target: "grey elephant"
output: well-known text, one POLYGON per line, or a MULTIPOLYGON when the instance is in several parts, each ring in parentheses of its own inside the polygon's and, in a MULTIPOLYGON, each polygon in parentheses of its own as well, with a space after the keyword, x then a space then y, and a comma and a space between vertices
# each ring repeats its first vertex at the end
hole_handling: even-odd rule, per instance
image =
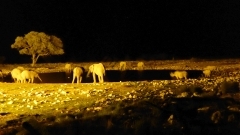
POLYGON ((98 79, 100 83, 103 83, 104 82, 104 78, 103 77, 105 74, 105 69, 102 63, 97 63, 99 64, 94 64, 89 67, 89 70, 87 74, 87 77, 89 77, 89 74, 92 73, 93 74, 93 78, 94 82, 92 83, 96 83, 96 80, 95 73, 98 77, 98 79))
POLYGON ((144 62, 138 62, 137 67, 138 70, 143 70, 145 65, 144 66, 144 62))
POLYGON ((120 64, 119 68, 121 71, 126 70, 126 65, 127 65, 125 61, 121 61, 120 64))
POLYGON ((66 73, 71 73, 72 68, 72 64, 68 63, 65 65, 65 69, 66 73))
POLYGON ((73 84, 75 79, 77 79, 77 83, 81 83, 82 79, 83 72, 82 68, 78 67, 75 67, 73 70, 73 77, 72 84, 73 84))
POLYGON ((187 75, 189 74, 185 71, 174 71, 176 72, 171 72, 170 75, 172 77, 176 77, 176 79, 183 79, 181 78, 187 79, 187 75))
POLYGON ((14 81, 14 82, 18 83, 22 83, 22 81, 23 81, 21 76, 22 70, 18 68, 14 68, 11 72, 11 75, 14 81))
POLYGON ((25 83, 26 83, 26 79, 28 79, 28 83, 33 83, 34 82, 34 78, 38 78, 41 82, 42 81, 37 72, 33 71, 25 70, 24 71, 23 70, 21 74, 22 82, 25 83))

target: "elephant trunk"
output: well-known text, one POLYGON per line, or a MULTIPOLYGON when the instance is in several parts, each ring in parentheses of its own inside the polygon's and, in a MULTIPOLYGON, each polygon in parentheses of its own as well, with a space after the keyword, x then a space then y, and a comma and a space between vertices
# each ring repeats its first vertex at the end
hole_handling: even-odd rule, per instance
POLYGON ((88 78, 91 72, 90 69, 87 74, 87 76, 88 78))
POLYGON ((40 81, 42 82, 41 78, 38 76, 37 76, 40 81))

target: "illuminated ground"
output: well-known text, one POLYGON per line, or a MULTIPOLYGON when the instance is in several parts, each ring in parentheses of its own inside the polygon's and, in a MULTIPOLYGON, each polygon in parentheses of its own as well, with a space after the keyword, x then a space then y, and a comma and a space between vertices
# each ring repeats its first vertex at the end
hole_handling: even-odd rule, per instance
MULTIPOLYGON (((191 84, 197 80, 178 81, 174 80, 175 81, 165 81, 143 82, 108 82, 101 84, 83 83, 85 84, 25 84, 3 83, 0 84, 0 106, 1 132, 7 132, 14 128, 18 129, 18 131, 22 131, 22 123, 28 120, 29 117, 36 116, 41 116, 40 122, 46 122, 47 118, 51 118, 53 116, 60 117, 65 114, 77 115, 84 112, 100 112, 110 106, 123 101, 130 101, 132 102, 139 101, 155 97, 161 99, 165 95, 173 95, 179 87, 179 84, 191 84), (168 94, 161 94, 166 93, 168 94)), ((191 70, 202 69, 206 66, 210 65, 217 66, 224 72, 238 72, 239 61, 235 59, 236 60, 206 61, 171 61, 145 62, 148 69, 187 69, 191 70)), ((41 72, 63 71, 65 63, 57 63, 53 64, 37 64, 35 69, 41 72)), ((209 91, 213 89, 215 84, 211 82, 220 83, 217 78, 205 79, 204 78, 197 81, 197 82, 198 85, 209 91)), ((15 65, 3 65, 2 68, 5 73, 9 72, 13 67, 22 66, 26 68, 32 68, 25 64, 21 65, 17 64, 15 65)), ((115 64, 105 63, 107 69, 118 69, 118 64, 116 61, 115 64)), ((235 81, 239 81, 240 76, 237 73, 236 76, 228 76, 222 77, 235 81)), ((74 63, 74 65, 82 65, 87 67, 91 63, 74 63)), ((238 94, 235 94, 235 99, 239 99, 238 94)), ((136 65, 135 66, 131 69, 136 69, 136 65)), ((132 62, 133 65, 138 62, 132 62)), ((55 123, 58 120, 54 120, 55 123)), ((107 112, 104 111, 103 114, 107 112)))

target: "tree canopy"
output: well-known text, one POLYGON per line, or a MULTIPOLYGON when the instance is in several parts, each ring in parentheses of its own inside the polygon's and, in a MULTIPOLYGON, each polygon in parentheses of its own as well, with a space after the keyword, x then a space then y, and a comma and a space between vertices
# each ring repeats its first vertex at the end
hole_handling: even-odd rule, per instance
POLYGON ((23 37, 19 36, 15 39, 15 43, 11 45, 11 48, 17 49, 18 50, 20 54, 31 55, 32 57, 32 66, 34 66, 40 56, 59 55, 60 55, 64 54, 63 45, 61 39, 53 35, 48 35, 43 32, 39 32, 31 31, 23 37))

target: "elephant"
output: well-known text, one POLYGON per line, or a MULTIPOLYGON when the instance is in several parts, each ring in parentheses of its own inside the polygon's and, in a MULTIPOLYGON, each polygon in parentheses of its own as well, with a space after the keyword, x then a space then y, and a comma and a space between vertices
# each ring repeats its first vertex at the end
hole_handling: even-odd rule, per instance
POLYGON ((211 70, 203 70, 203 73, 205 77, 210 77, 211 75, 211 70))
POLYGON ((144 66, 144 63, 142 62, 138 62, 137 67, 138 70, 143 70, 144 66))
POLYGON ((181 78, 187 79, 187 75, 189 74, 185 71, 174 71, 176 72, 171 72, 170 75, 172 77, 176 77, 176 79, 183 79, 181 78))
POLYGON ((72 65, 68 63, 65 65, 65 69, 67 73, 71 73, 72 67, 72 65))
POLYGON ((14 82, 19 83, 23 82, 22 81, 22 77, 21 76, 22 70, 18 68, 14 68, 11 72, 11 75, 14 80, 14 82))
POLYGON ((83 71, 83 69, 79 67, 75 67, 73 70, 73 76, 72 85, 74 83, 75 77, 77 79, 77 83, 81 83, 82 79, 83 71))
POLYGON ((92 73, 93 74, 93 78, 94 82, 92 83, 96 83, 96 79, 95 74, 98 76, 98 79, 100 83, 103 83, 104 82, 104 78, 103 77, 105 74, 105 69, 102 63, 97 63, 99 64, 91 64, 93 65, 89 66, 89 70, 87 74, 87 77, 89 77, 89 74, 92 73))
POLYGON ((26 79, 28 79, 28 83, 33 83, 34 82, 34 78, 36 77, 41 81, 42 81, 37 72, 33 71, 25 70, 24 71, 23 70, 21 74, 22 82, 25 83, 26 83, 26 79))
POLYGON ((121 62, 120 63, 120 70, 123 70, 121 71, 126 70, 126 63, 127 62, 123 61, 121 62))

